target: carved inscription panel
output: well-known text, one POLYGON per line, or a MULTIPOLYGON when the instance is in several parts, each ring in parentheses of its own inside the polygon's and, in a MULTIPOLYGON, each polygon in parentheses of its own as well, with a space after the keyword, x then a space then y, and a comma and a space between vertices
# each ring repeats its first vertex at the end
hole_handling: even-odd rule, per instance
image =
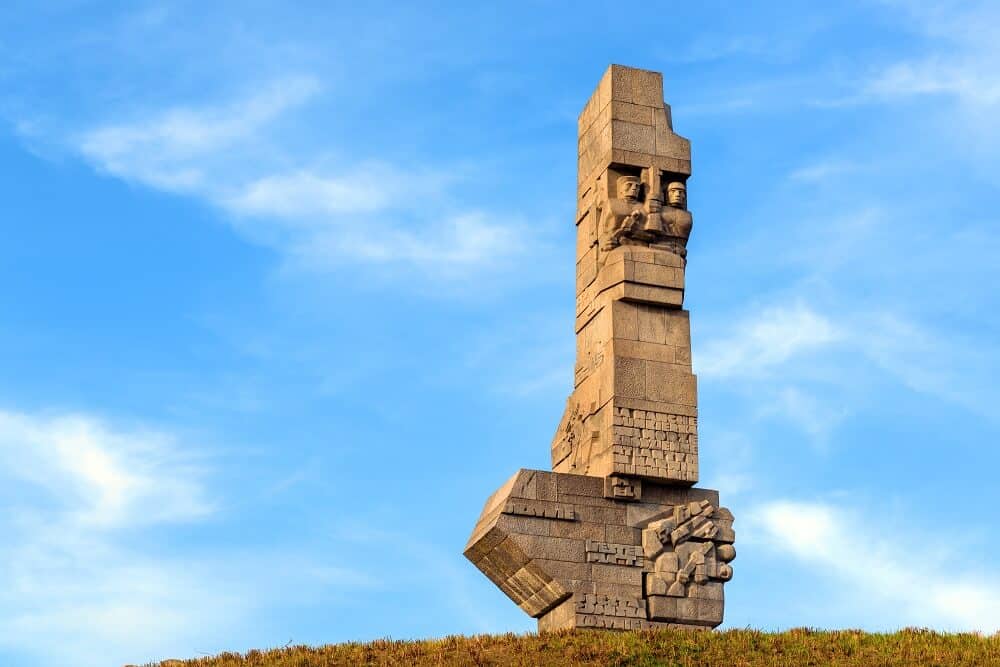
POLYGON ((576 603, 576 613, 582 614, 628 618, 646 618, 646 600, 623 598, 604 595, 584 594, 578 596, 576 603))
POLYGON ((504 506, 503 513, 507 514, 529 516, 573 521, 577 519, 575 511, 571 505, 556 503, 542 503, 537 501, 519 500, 508 500, 504 506))
POLYGON ((587 562, 629 566, 642 567, 644 563, 643 551, 641 547, 628 545, 600 542, 587 539, 586 544, 586 554, 587 562))
POLYGON ((615 472, 626 474, 651 476, 693 482, 698 479, 698 456, 697 417, 626 408, 616 408, 614 418, 614 438, 613 451, 615 472))

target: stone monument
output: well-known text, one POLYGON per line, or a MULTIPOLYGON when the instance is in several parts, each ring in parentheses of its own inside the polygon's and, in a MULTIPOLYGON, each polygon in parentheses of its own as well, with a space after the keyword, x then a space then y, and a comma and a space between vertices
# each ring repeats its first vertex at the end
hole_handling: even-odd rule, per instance
POLYGON ((686 244, 693 225, 686 198, 686 182, 691 173, 689 141, 673 132, 670 109, 664 102, 660 73, 611 65, 579 117, 576 277, 576 361, 573 388, 551 446, 552 472, 521 469, 487 500, 464 554, 526 613, 538 619, 539 631, 573 628, 631 629, 665 627, 715 627, 723 621, 724 583, 733 577, 730 562, 735 558, 733 515, 719 505, 718 492, 692 486, 698 481, 697 390, 691 363, 689 312, 683 309, 686 244))

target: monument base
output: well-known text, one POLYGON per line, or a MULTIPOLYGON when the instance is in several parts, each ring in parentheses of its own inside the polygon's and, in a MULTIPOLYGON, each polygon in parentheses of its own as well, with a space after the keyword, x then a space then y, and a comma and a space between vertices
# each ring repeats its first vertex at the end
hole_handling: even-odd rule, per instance
POLYGON ((666 627, 711 628, 723 621, 723 583, 733 576, 728 562, 735 557, 732 513, 719 506, 717 491, 618 477, 598 477, 522 469, 489 498, 464 552, 467 558, 528 614, 538 619, 539 632, 568 628, 596 628, 620 630, 666 627))

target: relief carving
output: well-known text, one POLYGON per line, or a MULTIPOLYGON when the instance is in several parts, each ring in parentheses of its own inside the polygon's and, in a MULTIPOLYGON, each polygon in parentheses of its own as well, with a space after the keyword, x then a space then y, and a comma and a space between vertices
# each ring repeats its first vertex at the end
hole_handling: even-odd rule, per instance
POLYGON ((608 198, 599 205, 599 231, 602 251, 606 252, 620 245, 643 245, 672 252, 686 258, 686 244, 693 226, 693 218, 687 207, 686 184, 676 179, 663 186, 661 182, 661 171, 647 168, 644 172, 645 183, 638 177, 629 175, 619 176, 615 182, 617 196, 608 198))
POLYGON ((626 501, 637 501, 641 500, 642 487, 640 479, 620 476, 616 475, 605 476, 604 497, 617 500, 626 501))
POLYGON ((602 243, 602 250, 610 250, 624 243, 629 243, 641 228, 647 217, 639 198, 641 187, 640 179, 634 176, 620 176, 616 182, 616 197, 606 200, 603 205, 600 217, 600 224, 602 243))
POLYGON ((691 214, 687 209, 686 185, 682 182, 675 181, 668 184, 666 188, 666 198, 667 206, 660 211, 661 231, 662 236, 658 239, 657 243, 666 246, 681 257, 687 257, 686 244, 693 226, 693 219, 691 214))
POLYGON ((577 520, 576 513, 572 505, 539 501, 519 500, 508 500, 501 511, 505 514, 573 521, 577 520))
POLYGON ((631 618, 646 619, 646 604, 644 600, 592 594, 581 594, 575 604, 575 613, 596 616, 605 616, 621 618, 631 618))
POLYGON ((586 562, 639 567, 644 566, 644 559, 641 547, 629 545, 600 542, 588 539, 585 544, 586 562))
POLYGON ((735 558, 735 549, 732 544, 736 537, 732 529, 732 515, 723 508, 716 508, 705 500, 675 506, 666 517, 653 521, 643 530, 642 536, 644 555, 652 564, 652 571, 645 574, 645 589, 651 620, 689 622, 707 625, 716 625, 722 621, 722 584, 732 578, 733 572, 730 562, 735 558))
MULTIPOLYGON (((568 471, 583 475, 588 472, 593 444, 600 436, 600 431, 587 428, 586 421, 591 416, 589 411, 585 411, 583 407, 579 401, 573 401, 571 397, 557 431, 556 438, 553 443, 553 467, 557 466, 564 462, 568 463, 568 471)), ((591 402, 590 410, 594 409, 591 402)))

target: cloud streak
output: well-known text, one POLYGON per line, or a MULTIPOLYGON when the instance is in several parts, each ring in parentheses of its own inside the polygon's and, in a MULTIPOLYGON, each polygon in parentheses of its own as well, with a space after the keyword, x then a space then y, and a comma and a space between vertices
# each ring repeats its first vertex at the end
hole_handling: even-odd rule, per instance
MULTIPOLYGON (((979 559, 945 548, 932 553, 911 538, 912 530, 899 535, 884 525, 873 525, 869 515, 855 516, 851 511, 829 503, 780 500, 759 505, 749 516, 750 528, 778 558, 788 558, 810 568, 816 575, 835 579, 849 596, 870 600, 882 607, 893 621, 953 630, 975 630, 992 633, 1000 629, 1000 577, 997 572, 981 568, 979 559)), ((961 544, 960 535, 936 539, 939 544, 961 544)))
POLYGON ((124 536, 157 525, 195 522, 210 516, 214 510, 203 483, 204 471, 182 452, 174 439, 161 431, 124 429, 87 414, 39 415, 0 410, 0 480, 10 496, 1 497, 5 508, 0 523, 7 538, 0 552, 0 614, 5 620, 0 645, 38 652, 78 664, 106 664, 109 655, 135 658, 166 647, 181 637, 197 633, 200 613, 221 613, 226 607, 235 612, 239 605, 199 572, 199 566, 184 567, 128 547, 124 536), (199 602, 198 597, 207 590, 219 595, 199 602), (86 636, 77 632, 87 626, 86 636))
POLYGON ((728 378, 736 376, 755 377, 766 374, 772 369, 810 351, 828 346, 843 338, 843 333, 827 318, 802 303, 789 306, 780 306, 767 309, 759 314, 742 320, 730 335, 720 339, 710 340, 699 351, 696 367, 699 373, 707 377, 728 378))
POLYGON ((379 578, 338 562, 336 550, 328 554, 317 548, 304 555, 300 545, 257 545, 247 555, 231 540, 220 551, 203 539, 195 549, 164 542, 164 537, 177 528, 194 531, 210 522, 222 521, 212 489, 211 472, 191 454, 191 448, 166 431, 125 426, 85 413, 49 415, 0 410, 0 528, 6 538, 0 548, 0 661, 8 650, 30 654, 49 664, 72 664, 87 667, 127 662, 138 663, 201 651, 243 650, 269 638, 263 634, 247 638, 248 646, 233 645, 238 631, 253 626, 252 615, 278 599, 287 605, 287 590, 309 591, 300 598, 322 598, 339 592, 380 587, 379 578))
POLYGON ((86 415, 74 414, 51 417, 40 417, 0 410, 0 474, 7 478, 7 484, 26 484, 43 488, 61 508, 63 519, 76 528, 91 527, 105 529, 196 519, 208 515, 213 510, 198 481, 200 471, 194 464, 178 455, 170 438, 155 432, 123 432, 110 428, 101 421, 86 415))
POLYGON ((494 214, 450 196, 449 185, 461 180, 454 169, 393 169, 384 161, 369 159, 331 168, 326 149, 296 150, 284 147, 291 139, 281 128, 324 92, 314 77, 297 75, 276 80, 243 98, 195 107, 175 107, 123 123, 102 125, 78 134, 73 141, 76 151, 102 172, 154 189, 200 198, 222 211, 235 230, 248 239, 280 250, 288 267, 321 272, 348 263, 397 266, 454 279, 490 270, 529 247, 517 239, 531 232, 514 217, 494 214))
POLYGON ((215 181, 219 176, 214 170, 228 166, 224 161, 229 157, 237 158, 242 149, 282 115, 306 103, 320 91, 319 83, 309 76, 293 76, 272 82, 260 91, 235 101, 202 108, 176 107, 127 123, 105 125, 81 133, 74 142, 80 153, 101 170, 128 181, 174 192, 214 195, 216 190, 225 186, 215 181))

